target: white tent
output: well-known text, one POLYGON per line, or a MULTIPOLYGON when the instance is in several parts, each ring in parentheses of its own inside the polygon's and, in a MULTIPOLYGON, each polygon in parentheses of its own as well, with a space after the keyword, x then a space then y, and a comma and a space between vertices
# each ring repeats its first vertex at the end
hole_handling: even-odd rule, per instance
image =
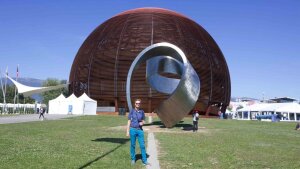
POLYGON ((254 116, 258 114, 259 115, 270 115, 273 113, 283 113, 284 117, 282 120, 289 120, 293 121, 296 120, 300 120, 300 105, 297 103, 259 103, 261 104, 256 104, 245 107, 241 109, 237 110, 240 119, 246 119, 255 118, 254 116))
MULTIPOLYGON (((65 97, 62 93, 61 95, 54 99, 49 101, 49 114, 65 114, 63 109, 62 108, 63 106, 62 105, 64 102, 66 98, 65 97)), ((66 113, 66 110, 65 111, 66 113)))
POLYGON ((297 103, 290 103, 289 105, 283 106, 277 109, 276 108, 276 112, 278 112, 282 113, 284 117, 283 120, 296 121, 300 121, 300 105, 297 103))
POLYGON ((281 108, 276 109, 276 112, 287 112, 296 113, 300 113, 300 105, 297 103, 291 103, 285 106, 279 107, 281 108))
POLYGON ((67 114, 86 115, 96 115, 97 106, 97 102, 94 100, 90 98, 84 93, 83 95, 78 98, 73 94, 67 98, 65 98, 62 94, 58 97, 54 99, 49 101, 49 114, 67 114))
POLYGON ((78 99, 74 94, 73 92, 73 94, 69 96, 69 97, 65 99, 62 105, 62 107, 64 114, 82 114, 83 106, 83 102, 78 99))
POLYGON ((262 111, 268 112, 266 111, 272 112, 276 111, 277 113, 277 109, 291 105, 293 103, 257 103, 259 104, 255 104, 248 106, 247 106, 241 109, 237 110, 239 112, 256 112, 254 111, 260 112, 264 112, 262 111))
POLYGON ((96 115, 97 107, 97 101, 96 101, 92 99, 84 93, 78 98, 78 100, 83 102, 83 112, 81 112, 85 115, 96 115))

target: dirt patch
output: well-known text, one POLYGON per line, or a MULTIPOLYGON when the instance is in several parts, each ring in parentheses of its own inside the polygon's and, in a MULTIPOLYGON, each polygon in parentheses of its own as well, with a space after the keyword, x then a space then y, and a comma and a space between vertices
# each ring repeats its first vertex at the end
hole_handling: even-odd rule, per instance
MULTIPOLYGON (((166 128, 159 125, 146 125, 148 126, 143 126, 144 131, 147 132, 151 132, 155 133, 159 132, 170 133, 193 133, 192 127, 182 127, 166 128)), ((118 130, 124 130, 122 131, 126 132, 127 125, 123 125, 125 126, 120 126, 112 127, 109 129, 118 130)), ((198 127, 198 131, 194 133, 206 133, 208 132, 206 128, 204 127, 198 127)))

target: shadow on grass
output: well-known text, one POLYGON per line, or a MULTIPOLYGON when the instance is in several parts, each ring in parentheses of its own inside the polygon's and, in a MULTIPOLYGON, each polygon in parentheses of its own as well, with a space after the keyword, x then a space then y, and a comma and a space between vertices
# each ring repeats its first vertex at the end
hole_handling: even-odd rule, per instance
MULTIPOLYGON (((183 122, 185 121, 181 121, 179 122, 174 126, 171 128, 182 128, 182 130, 187 131, 193 130, 193 125, 191 124, 187 124, 183 122)), ((149 124, 145 124, 144 126, 159 126, 161 128, 166 128, 162 122, 160 121, 155 121, 149 124)))
MULTIPOLYGON (((140 154, 136 154, 135 158, 136 156, 136 161, 141 160, 142 160, 142 155, 140 154)), ((149 158, 149 156, 146 152, 146 157, 149 158)))
POLYGON ((127 138, 97 138, 91 141, 100 142, 108 142, 122 144, 126 144, 126 142, 127 142, 131 139, 127 138))
POLYGON ((93 140, 90 141, 99 142, 107 142, 119 144, 118 146, 111 150, 96 158, 79 167, 79 169, 81 169, 85 168, 89 166, 93 163, 99 160, 107 155, 108 155, 116 150, 128 142, 131 139, 121 138, 97 138, 93 140))
POLYGON ((185 131, 189 131, 193 130, 193 125, 188 125, 186 126, 185 126, 181 129, 185 131))
POLYGON ((145 124, 142 126, 159 126, 161 128, 166 128, 162 122, 160 121, 154 121, 151 123, 145 124))

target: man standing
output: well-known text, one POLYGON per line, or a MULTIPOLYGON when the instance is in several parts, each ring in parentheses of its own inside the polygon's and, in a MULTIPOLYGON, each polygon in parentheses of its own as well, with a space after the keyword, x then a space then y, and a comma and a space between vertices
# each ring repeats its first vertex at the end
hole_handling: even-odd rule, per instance
POLYGON ((131 110, 128 116, 127 132, 126 135, 129 136, 130 134, 130 142, 131 140, 130 148, 131 160, 131 164, 134 165, 136 161, 135 152, 136 139, 137 137, 140 147, 140 149, 142 157, 142 161, 143 165, 150 165, 147 161, 146 150, 144 140, 144 132, 142 128, 142 127, 144 124, 145 120, 145 116, 144 111, 140 109, 141 101, 140 99, 136 99, 135 102, 135 108, 131 110))
POLYGON ((43 108, 41 107, 39 110, 40 115, 39 116, 39 120, 42 116, 42 120, 44 120, 44 112, 45 112, 43 108))
POLYGON ((193 115, 193 132, 197 131, 198 129, 198 125, 199 115, 198 110, 196 110, 194 111, 192 117, 193 115))

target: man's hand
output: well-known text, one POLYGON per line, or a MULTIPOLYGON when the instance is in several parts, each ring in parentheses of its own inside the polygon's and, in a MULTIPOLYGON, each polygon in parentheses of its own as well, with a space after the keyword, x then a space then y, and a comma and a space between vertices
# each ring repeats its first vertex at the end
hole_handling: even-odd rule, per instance
POLYGON ((131 120, 128 120, 126 134, 126 136, 129 136, 129 133, 131 120))
POLYGON ((138 125, 143 126, 144 122, 142 121, 138 123, 140 124, 138 125))

